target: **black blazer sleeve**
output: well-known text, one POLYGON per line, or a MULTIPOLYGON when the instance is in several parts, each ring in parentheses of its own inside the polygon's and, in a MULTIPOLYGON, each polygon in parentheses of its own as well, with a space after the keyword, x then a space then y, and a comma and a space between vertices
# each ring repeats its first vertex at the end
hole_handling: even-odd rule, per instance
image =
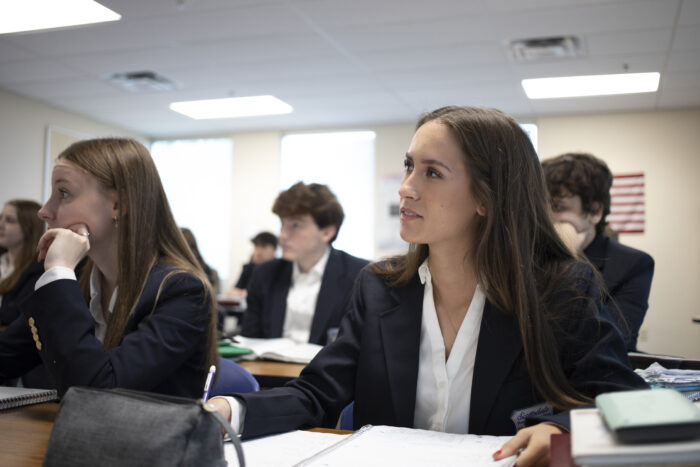
POLYGON ((250 281, 255 265, 254 263, 248 263, 243 266, 241 273, 237 282, 235 285, 235 288, 242 289, 246 289, 250 281))
POLYGON ((625 338, 626 346, 630 352, 636 349, 639 331, 648 308, 648 302, 654 269, 654 262, 651 256, 643 252, 637 250, 638 254, 634 256, 629 268, 617 284, 612 287, 610 291, 611 297, 625 320, 625 323, 621 323, 620 328, 625 338))
MULTIPOLYGON (((94 322, 76 280, 58 280, 41 287, 25 304, 20 324, 28 329, 31 318, 38 340, 30 355, 15 355, 22 360, 41 358, 61 393, 74 385, 97 387, 119 387, 192 397, 201 397, 205 372, 205 356, 209 318, 209 302, 205 297, 205 288, 197 278, 185 273, 178 273, 166 279, 160 292, 160 286, 168 269, 156 266, 149 277, 141 297, 127 325, 126 334, 119 346, 106 351, 94 334, 94 322)), ((17 328, 8 337, 13 342, 5 342, 5 335, 0 335, 1 367, 6 365, 4 350, 11 353, 13 344, 27 350, 26 336, 29 330, 17 328)), ((36 343, 29 337, 30 346, 36 343)))
POLYGON ((34 287, 36 282, 43 273, 43 263, 35 262, 28 267, 20 277, 14 288, 6 293, 3 297, 0 307, 0 324, 7 325, 14 321, 21 314, 21 305, 34 291, 34 287))

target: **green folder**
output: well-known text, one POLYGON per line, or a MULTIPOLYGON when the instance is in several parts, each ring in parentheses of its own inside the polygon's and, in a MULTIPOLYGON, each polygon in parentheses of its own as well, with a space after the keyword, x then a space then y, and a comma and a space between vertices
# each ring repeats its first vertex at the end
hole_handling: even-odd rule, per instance
POLYGON ((251 349, 246 348, 237 346, 227 341, 219 341, 218 344, 219 356, 229 358, 236 357, 253 353, 251 349))

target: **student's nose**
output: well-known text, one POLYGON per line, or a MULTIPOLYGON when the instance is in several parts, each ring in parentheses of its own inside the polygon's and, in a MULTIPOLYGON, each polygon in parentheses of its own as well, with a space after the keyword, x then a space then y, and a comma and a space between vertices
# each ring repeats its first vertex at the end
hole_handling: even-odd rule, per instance
POLYGON ((398 193, 401 199, 407 198, 416 199, 418 198, 418 192, 414 184, 415 180, 412 178, 413 173, 407 173, 404 177, 400 186, 398 193))
POLYGON ((50 204, 51 200, 49 199, 40 209, 37 214, 40 219, 46 222, 53 218, 53 214, 51 209, 50 208, 50 204))

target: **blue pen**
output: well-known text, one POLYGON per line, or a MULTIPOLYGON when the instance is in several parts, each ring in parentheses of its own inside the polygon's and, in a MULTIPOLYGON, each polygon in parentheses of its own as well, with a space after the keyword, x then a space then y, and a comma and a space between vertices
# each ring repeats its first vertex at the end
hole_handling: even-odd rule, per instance
POLYGON ((211 383, 213 376, 216 371, 216 367, 215 365, 211 365, 207 376, 204 388, 203 399, 206 402, 208 399, 209 392, 211 383))

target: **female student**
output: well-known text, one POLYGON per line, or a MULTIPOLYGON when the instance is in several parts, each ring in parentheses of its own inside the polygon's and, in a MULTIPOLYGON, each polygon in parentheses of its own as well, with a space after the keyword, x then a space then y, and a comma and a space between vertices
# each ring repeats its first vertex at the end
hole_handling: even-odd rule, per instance
POLYGON ((72 385, 127 388, 200 398, 207 370, 216 358, 214 307, 208 282, 185 242, 173 218, 155 166, 146 148, 135 140, 110 138, 81 141, 72 145, 61 154, 53 170, 51 196, 38 214, 50 227, 39 242, 38 249, 46 271, 37 282, 35 293, 22 305, 22 314, 0 337, 0 377, 16 376, 43 362, 60 393, 72 385), (73 271, 86 254, 89 260, 81 267, 79 286, 73 271))
POLYGON ((16 319, 19 314, 19 304, 33 292, 35 283, 43 271, 41 264, 36 261, 36 249, 39 240, 44 231, 44 222, 37 217, 37 213, 41 206, 34 201, 17 199, 6 202, 0 214, 0 325, 7 325, 16 319))
POLYGON ((517 434, 493 456, 498 460, 524 448, 517 465, 547 465, 550 435, 568 424, 567 409, 583 404, 602 392, 646 386, 627 366, 624 345, 600 300, 596 277, 588 264, 578 263, 560 241, 553 227, 540 165, 530 141, 514 120, 495 110, 449 106, 426 115, 420 121, 405 158, 405 173, 400 190, 401 237, 411 244, 408 253, 365 268, 356 281, 354 297, 335 342, 325 347, 295 381, 282 388, 225 399, 211 399, 246 437, 301 427, 334 425, 342 408, 354 399, 354 427, 372 423, 463 433, 502 435, 517 434), (521 429, 535 417, 548 418, 552 421, 521 429))

